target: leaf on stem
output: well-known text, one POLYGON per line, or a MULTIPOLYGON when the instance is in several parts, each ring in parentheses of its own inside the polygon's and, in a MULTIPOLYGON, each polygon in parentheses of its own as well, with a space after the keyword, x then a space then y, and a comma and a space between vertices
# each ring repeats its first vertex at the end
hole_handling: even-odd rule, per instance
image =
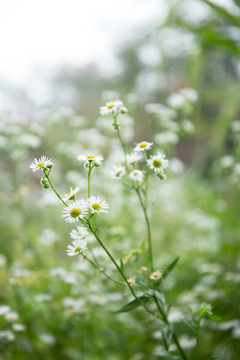
POLYGON ((174 261, 167 267, 168 268, 164 270, 163 274, 163 278, 166 278, 170 272, 174 269, 179 260, 179 257, 176 257, 174 261))
POLYGON ((146 287, 148 287, 148 283, 143 279, 142 278, 137 276, 136 279, 136 283, 141 286, 146 287))
POLYGON ((127 312, 135 309, 141 305, 141 303, 147 304, 150 300, 149 296, 143 295, 139 297, 138 296, 139 301, 136 299, 133 300, 128 303, 118 310, 114 312, 117 312, 115 313, 127 312))
POLYGON ((167 325, 162 327, 161 330, 163 338, 163 341, 166 348, 168 350, 169 347, 172 341, 173 333, 174 329, 173 324, 169 324, 167 325))
POLYGON ((163 293, 157 290, 155 290, 154 293, 154 295, 161 304, 162 305, 164 306, 165 304, 165 297, 163 293))

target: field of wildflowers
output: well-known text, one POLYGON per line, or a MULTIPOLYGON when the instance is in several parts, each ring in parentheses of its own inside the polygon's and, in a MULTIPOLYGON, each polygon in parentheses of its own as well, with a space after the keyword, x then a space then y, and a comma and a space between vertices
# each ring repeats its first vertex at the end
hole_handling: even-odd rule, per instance
POLYGON ((167 359, 238 360, 240 355, 239 284, 240 280, 239 225, 240 128, 239 111, 239 45, 231 36, 227 37, 219 29, 222 24, 239 30, 238 15, 234 15, 231 11, 206 0, 200 2, 209 8, 210 15, 193 26, 191 19, 185 19, 180 6, 173 7, 167 22, 156 29, 156 35, 127 45, 119 55, 125 67, 125 78, 102 79, 96 72, 94 80, 85 70, 73 71, 69 74, 59 74, 52 85, 55 101, 39 106, 9 90, 0 94, 0 198, 1 202, 0 301, 0 359, 24 360, 31 359, 138 360, 167 359), (161 65, 156 61, 151 63, 144 55, 147 46, 157 49, 163 58, 161 65), (184 32, 179 49, 171 49, 163 41, 184 32), (64 100, 60 90, 70 85, 74 88, 74 96, 64 100))

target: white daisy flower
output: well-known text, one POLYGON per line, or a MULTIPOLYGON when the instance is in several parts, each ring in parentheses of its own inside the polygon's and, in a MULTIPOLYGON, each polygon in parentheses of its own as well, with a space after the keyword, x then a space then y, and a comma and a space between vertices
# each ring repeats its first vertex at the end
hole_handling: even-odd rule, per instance
POLYGON ((5 315, 5 314, 10 312, 11 310, 9 306, 7 305, 1 305, 0 308, 0 315, 5 315))
POLYGON ((165 159, 165 154, 158 152, 157 155, 151 155, 149 159, 147 161, 147 165, 157 173, 162 172, 168 167, 168 161, 169 160, 165 159))
POLYGON ((89 234, 88 230, 84 227, 80 226, 77 226, 77 228, 71 231, 70 236, 73 240, 76 240, 83 239, 89 234))
POLYGON ((6 331, 0 331, 0 340, 11 341, 13 341, 15 339, 15 335, 11 332, 13 331, 4 330, 6 331))
POLYGON ((144 179, 144 172, 136 169, 134 169, 134 170, 130 172, 129 177, 135 184, 139 185, 143 183, 144 179))
POLYGON ((127 111, 127 109, 123 106, 123 102, 119 100, 115 100, 117 101, 107 102, 105 106, 100 107, 100 114, 103 115, 108 115, 113 114, 115 115, 123 109, 126 113, 127 111))
POLYGON ((127 153, 126 158, 127 165, 133 165, 141 160, 142 158, 141 154, 137 153, 130 153, 132 154, 128 154, 127 153))
POLYGON ((103 160, 103 156, 99 155, 100 156, 91 155, 93 154, 89 154, 87 155, 80 155, 79 154, 78 159, 82 164, 83 162, 85 166, 91 162, 91 164, 97 167, 100 167, 103 160))
POLYGON ((78 193, 80 189, 81 188, 77 187, 74 189, 70 188, 70 192, 64 195, 63 198, 64 201, 73 200, 74 200, 77 193, 78 193))
POLYGON ((13 330, 18 331, 16 332, 21 332, 26 330, 26 326, 22 324, 18 323, 16 323, 12 325, 13 330))
POLYGON ((134 147, 134 151, 141 152, 139 151, 150 150, 153 144, 154 143, 146 142, 148 141, 143 141, 141 142, 136 144, 135 149, 134 147))
POLYGON ((104 213, 108 213, 108 211, 107 209, 109 208, 108 204, 104 200, 99 197, 92 196, 87 202, 92 214, 97 213, 97 214, 104 213))
POLYGON ((78 219, 83 219, 86 214, 88 209, 86 201, 82 200, 79 200, 74 202, 67 207, 64 207, 62 216, 66 222, 72 223, 77 222, 80 220, 78 219))
POLYGON ((122 178, 126 173, 125 167, 121 165, 117 165, 113 166, 113 168, 111 172, 111 179, 115 180, 119 180, 122 179, 122 178))
POLYGON ((10 322, 17 320, 19 316, 16 312, 7 312, 9 313, 5 314, 5 319, 10 322))
POLYGON ((29 165, 30 170, 31 168, 33 172, 34 172, 40 169, 43 169, 49 166, 53 166, 53 164, 50 159, 49 160, 46 156, 42 156, 40 159, 36 159, 35 157, 34 161, 29 165))
POLYGON ((72 243, 72 245, 68 245, 67 249, 66 251, 68 256, 73 256, 78 255, 82 253, 88 249, 86 240, 82 239, 77 239, 79 240, 74 240, 72 243))

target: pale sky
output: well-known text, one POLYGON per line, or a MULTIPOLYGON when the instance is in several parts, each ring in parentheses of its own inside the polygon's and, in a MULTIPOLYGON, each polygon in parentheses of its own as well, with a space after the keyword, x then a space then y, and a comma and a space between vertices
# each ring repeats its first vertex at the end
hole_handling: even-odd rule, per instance
POLYGON ((83 65, 91 61, 95 61, 103 71, 114 71, 118 65, 114 55, 114 50, 122 43, 144 26, 152 25, 154 21, 161 21, 165 13, 164 0, 35 0, 0 0, 0 81, 8 82, 12 85, 22 85, 37 72, 51 72, 63 63, 68 63, 74 65, 83 65))

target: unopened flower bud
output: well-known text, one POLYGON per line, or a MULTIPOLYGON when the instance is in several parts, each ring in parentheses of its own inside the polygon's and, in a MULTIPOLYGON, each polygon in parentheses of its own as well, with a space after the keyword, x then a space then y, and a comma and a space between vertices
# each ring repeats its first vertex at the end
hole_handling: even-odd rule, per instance
POLYGON ((96 161, 95 159, 94 166, 97 167, 101 167, 101 161, 96 161))
POLYGON ((40 182, 41 182, 41 183, 44 189, 45 188, 49 188, 49 183, 46 177, 43 177, 40 182))
POLYGON ((50 163, 49 164, 48 163, 46 167, 50 169, 54 166, 52 165, 54 164, 50 163))
POLYGON ((127 108, 123 107, 121 109, 121 113, 124 114, 126 114, 128 112, 127 108))
POLYGON ((165 174, 161 172, 160 172, 155 175, 161 180, 165 180, 167 178, 166 174, 165 174))

